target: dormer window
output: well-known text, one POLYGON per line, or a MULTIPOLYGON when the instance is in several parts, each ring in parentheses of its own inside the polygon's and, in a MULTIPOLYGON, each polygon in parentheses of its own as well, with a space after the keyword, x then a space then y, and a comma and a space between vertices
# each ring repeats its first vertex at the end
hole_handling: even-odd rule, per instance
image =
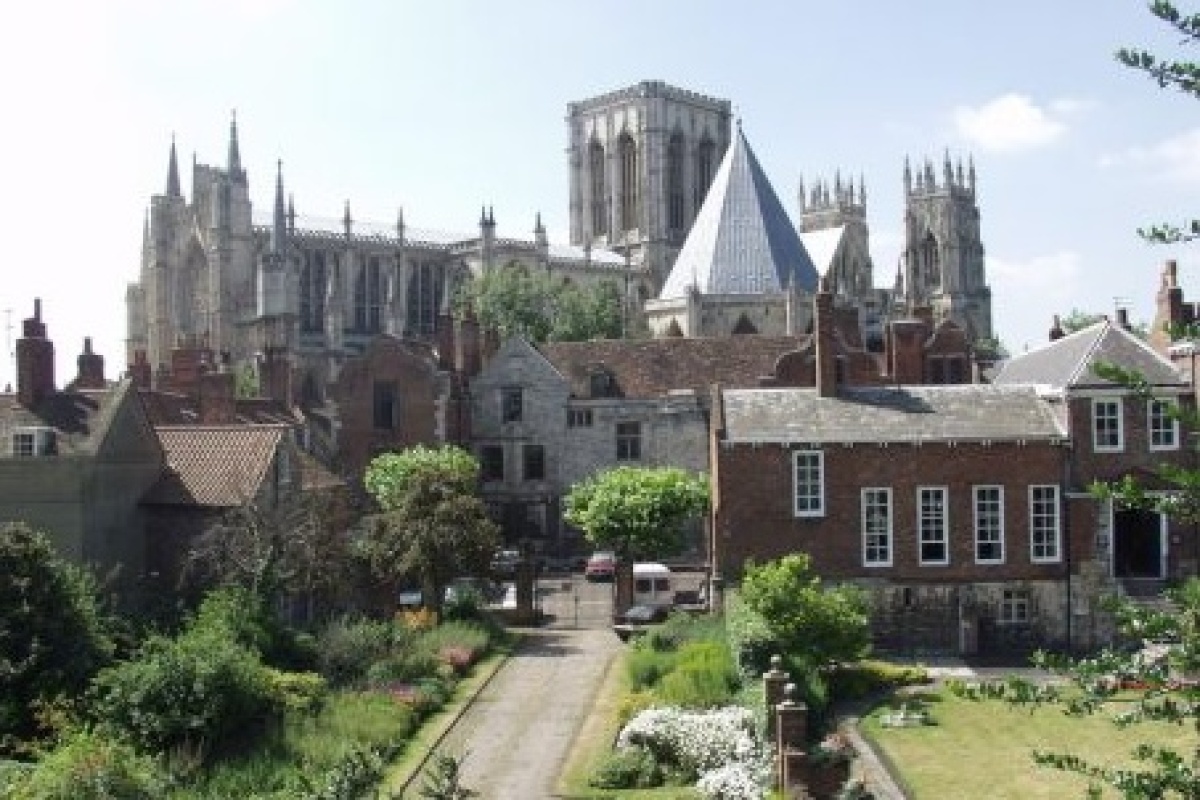
POLYGON ((34 457, 55 455, 57 451, 56 430, 46 427, 28 427, 15 429, 11 435, 11 452, 14 457, 34 457))
POLYGON ((596 398, 608 397, 613 395, 614 382, 611 373, 601 367, 592 370, 589 375, 589 393, 591 397, 596 398))

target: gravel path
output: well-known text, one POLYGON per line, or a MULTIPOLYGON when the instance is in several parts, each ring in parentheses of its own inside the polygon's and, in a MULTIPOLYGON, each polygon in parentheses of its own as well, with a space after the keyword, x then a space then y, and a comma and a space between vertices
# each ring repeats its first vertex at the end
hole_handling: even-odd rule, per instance
POLYGON ((553 797, 553 788, 576 733, 587 716, 609 663, 622 646, 610 629, 543 629, 523 631, 523 642, 448 733, 437 751, 463 758, 463 784, 478 792, 486 800, 536 800, 553 797))

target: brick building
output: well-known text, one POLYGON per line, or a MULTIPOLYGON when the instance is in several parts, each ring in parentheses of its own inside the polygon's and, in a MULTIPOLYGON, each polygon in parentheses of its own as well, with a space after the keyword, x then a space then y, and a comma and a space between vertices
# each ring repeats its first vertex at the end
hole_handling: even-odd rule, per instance
POLYGON ((875 641, 881 648, 911 652, 994 652, 1042 646, 1092 646, 1111 635, 1108 619, 1097 613, 1099 598, 1117 591, 1144 593, 1160 590, 1166 578, 1196 573, 1196 534, 1153 512, 1116 509, 1088 492, 1091 483, 1133 475, 1146 480, 1163 463, 1187 466, 1194 461, 1166 404, 1186 400, 1189 388, 1172 366, 1124 328, 1106 321, 1011 360, 997 375, 995 385, 861 387, 839 382, 837 365, 818 346, 815 388, 721 390, 712 421, 712 547, 715 572, 736 581, 749 557, 760 561, 796 551, 809 553, 818 572, 828 580, 857 583, 871 592, 875 641), (1144 399, 1095 373, 1099 362, 1116 363, 1146 376, 1152 396, 1144 399))

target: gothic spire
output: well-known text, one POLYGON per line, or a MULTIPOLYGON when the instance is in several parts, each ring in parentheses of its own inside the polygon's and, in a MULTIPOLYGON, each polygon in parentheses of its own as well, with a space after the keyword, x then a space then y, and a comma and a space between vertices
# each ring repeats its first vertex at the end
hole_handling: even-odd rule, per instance
POLYGON ((904 173, 904 186, 906 195, 911 194, 912 188, 912 174, 910 161, 907 155, 905 158, 904 173))
POLYGON ((290 233, 295 231, 295 218, 296 216, 294 202, 294 198, 290 192, 288 198, 287 216, 288 220, 288 229, 290 233))
POLYGON ((228 161, 227 168, 231 178, 237 178, 243 175, 238 139, 236 115, 236 109, 231 114, 230 137, 228 151, 228 161))
POLYGON ((172 135, 169 157, 169 163, 166 193, 167 197, 181 197, 180 180, 177 159, 176 147, 174 133, 172 135))
POLYGON ((272 230, 271 237, 271 252, 275 255, 282 255, 285 247, 287 227, 287 220, 284 201, 284 194, 282 172, 282 162, 280 159, 277 163, 277 176, 272 230))
POLYGON ((806 204, 804 177, 801 175, 799 181, 797 196, 798 194, 799 207, 802 214, 805 210, 806 204))
POLYGON ((346 237, 349 238, 352 232, 352 225, 353 221, 351 215, 349 200, 345 200, 345 207, 343 219, 344 232, 346 237))
POLYGON ((403 210, 402 206, 399 206, 397 213, 396 230, 398 239, 403 241, 405 237, 405 224, 403 210))

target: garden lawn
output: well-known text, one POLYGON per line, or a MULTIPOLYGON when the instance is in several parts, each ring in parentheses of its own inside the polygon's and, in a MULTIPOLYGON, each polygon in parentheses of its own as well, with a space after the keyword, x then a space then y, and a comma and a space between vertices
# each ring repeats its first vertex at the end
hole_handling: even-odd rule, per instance
MULTIPOLYGON (((1022 708, 999 701, 974 701, 956 697, 944 689, 919 695, 936 724, 922 727, 881 728, 879 716, 891 709, 881 706, 863 720, 862 731, 896 769, 913 800, 937 800, 941 798, 986 798, 990 800, 1034 800, 1038 798, 1085 798, 1088 781, 1074 774, 1036 765, 1031 758, 1034 750, 1072 753, 1099 764, 1135 766, 1131 753, 1140 742, 1168 746, 1189 754, 1195 746, 1195 728, 1161 723, 1143 723, 1120 729, 1104 713, 1089 717, 1068 717, 1060 707, 1022 708)), ((1118 795, 1110 790, 1102 796, 1115 799, 1118 795)))

